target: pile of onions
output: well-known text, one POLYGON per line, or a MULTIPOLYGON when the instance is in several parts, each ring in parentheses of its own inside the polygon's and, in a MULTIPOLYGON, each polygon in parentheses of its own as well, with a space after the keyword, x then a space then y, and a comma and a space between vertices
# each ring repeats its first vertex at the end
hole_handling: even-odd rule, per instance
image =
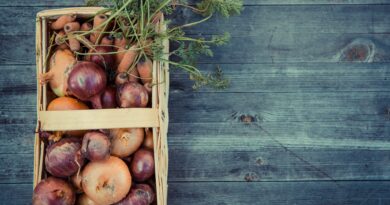
POLYGON ((96 64, 92 62, 85 61, 81 61, 76 64, 73 68, 69 75, 68 82, 68 88, 71 94, 75 96, 79 99, 84 101, 88 101, 92 102, 93 107, 97 109, 102 108, 100 96, 101 92, 105 89, 107 82, 107 78, 106 74, 102 68, 96 64))
POLYGON ((49 146, 46 151, 45 162, 46 170, 52 175, 58 177, 66 177, 70 176, 74 174, 79 170, 80 170, 84 163, 84 159, 81 154, 80 151, 81 146, 80 139, 76 138, 64 138, 59 141, 49 146))
POLYGON ((94 161, 87 164, 82 172, 82 187, 86 195, 93 201, 98 202, 101 204, 112 204, 118 202, 126 196, 130 189, 132 180, 132 177, 126 164, 126 163, 119 158, 111 156, 106 160, 94 161))
POLYGON ((92 161, 103 160, 108 158, 110 154, 110 141, 106 135, 100 132, 93 131, 85 134, 85 135, 82 142, 81 152, 85 158, 86 158, 92 161))
POLYGON ((74 192, 70 184, 69 184, 65 181, 64 180, 52 177, 42 180, 35 188, 33 194, 32 204, 35 205, 73 205, 75 202, 76 197, 74 192))
POLYGON ((145 184, 137 184, 133 186, 132 187, 129 193, 126 197, 116 204, 117 205, 147 205, 152 204, 155 198, 155 194, 151 187, 149 185, 145 184))
POLYGON ((141 182, 145 181, 154 175, 155 170, 153 152, 149 150, 141 148, 136 152, 135 153, 130 167, 132 175, 135 180, 136 181, 141 182))

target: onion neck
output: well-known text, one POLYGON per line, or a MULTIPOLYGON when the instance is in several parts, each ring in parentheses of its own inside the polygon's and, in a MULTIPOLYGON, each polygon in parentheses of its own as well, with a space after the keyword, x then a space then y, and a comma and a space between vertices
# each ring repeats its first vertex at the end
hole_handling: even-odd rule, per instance
POLYGON ((104 108, 102 106, 101 97, 101 93, 97 94, 92 97, 91 96, 90 102, 91 102, 94 109, 100 109, 104 108))

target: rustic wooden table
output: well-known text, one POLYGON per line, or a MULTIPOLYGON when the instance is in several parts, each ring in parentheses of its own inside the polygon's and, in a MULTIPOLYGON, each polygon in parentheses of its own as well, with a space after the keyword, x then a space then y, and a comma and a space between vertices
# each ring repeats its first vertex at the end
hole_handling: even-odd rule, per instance
MULTIPOLYGON (((358 204, 390 204, 390 0, 246 0, 244 13, 227 21, 223 19, 213 19, 201 26, 187 31, 193 35, 200 33, 211 34, 229 31, 232 35, 231 44, 216 49, 214 58, 203 58, 201 66, 206 70, 213 70, 217 63, 223 67, 227 77, 231 79, 231 87, 221 91, 205 89, 193 93, 186 76, 179 72, 172 72, 170 100, 169 169, 169 204, 177 205, 190 204, 358 204)), ((0 11, 0 75, 0 204, 29 204, 32 193, 33 159, 33 135, 36 117, 35 106, 35 13, 43 9, 84 5, 82 0, 34 0, 21 0, 11 1, 1 0, 0 11)), ((196 19, 187 12, 182 12, 176 17, 189 21, 196 19)))

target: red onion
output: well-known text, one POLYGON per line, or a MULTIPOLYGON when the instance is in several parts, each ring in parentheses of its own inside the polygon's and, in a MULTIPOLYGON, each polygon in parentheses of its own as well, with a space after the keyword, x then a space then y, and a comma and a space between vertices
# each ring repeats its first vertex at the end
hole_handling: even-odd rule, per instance
POLYGON ((116 204, 117 205, 147 205, 152 204, 155 198, 155 194, 151 187, 149 185, 145 184, 137 184, 133 186, 132 187, 129 193, 126 197, 116 204))
POLYGON ((118 87, 117 94, 117 101, 119 106, 123 108, 140 107, 145 107, 147 106, 149 97, 148 98, 148 93, 145 87, 140 84, 136 82, 128 82, 124 84, 123 84, 118 87))
POLYGON ((112 54, 103 54, 106 53, 112 52, 114 51, 112 47, 110 46, 98 46, 93 49, 95 50, 90 50, 90 53, 94 53, 94 54, 87 56, 86 60, 93 62, 97 64, 106 70, 111 70, 114 68, 115 60, 115 56, 112 54))
POLYGON ((72 175, 76 173, 82 167, 84 163, 84 159, 81 155, 80 150, 81 146, 80 139, 76 138, 64 138, 59 141, 49 146, 46 151, 45 162, 46 170, 52 175, 58 177, 67 177, 72 175))
POLYGON ((106 74, 103 69, 96 64, 91 62, 85 61, 81 61, 76 64, 71 72, 70 72, 68 80, 68 88, 71 94, 84 101, 91 101, 94 108, 102 108, 100 94, 106 86, 107 82, 107 78, 106 74))
POLYGON ((65 181, 57 178, 51 177, 48 178, 43 180, 35 187, 33 194, 32 204, 35 205, 72 205, 75 203, 75 199, 76 199, 75 193, 70 185, 65 181))
POLYGON ((88 159, 92 161, 94 161, 106 159, 110 156, 110 145, 111 145, 110 141, 106 135, 100 132, 93 131, 85 134, 82 142, 81 153, 88 159))
POLYGON ((101 98, 102 108, 115 108, 117 107, 116 96, 116 89, 114 87, 110 86, 108 87, 106 87, 106 88, 101 95, 101 98))
POLYGON ((155 170, 153 152, 146 149, 141 148, 136 152, 135 153, 130 167, 132 175, 135 180, 140 182, 149 179, 154 174, 155 170))

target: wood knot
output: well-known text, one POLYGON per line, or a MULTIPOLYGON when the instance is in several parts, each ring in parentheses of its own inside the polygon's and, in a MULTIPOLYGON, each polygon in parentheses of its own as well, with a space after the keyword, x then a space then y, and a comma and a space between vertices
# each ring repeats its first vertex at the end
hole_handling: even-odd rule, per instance
POLYGON ((244 178, 246 182, 248 182, 257 181, 259 178, 257 174, 253 172, 249 172, 251 173, 247 173, 244 178))
POLYGON ((264 160, 260 157, 257 158, 255 164, 256 162, 256 165, 260 166, 264 164, 264 160))
POLYGON ((342 62, 372 62, 374 58, 375 52, 375 45, 371 40, 363 39, 356 39, 343 48, 340 53, 338 59, 342 62))
POLYGON ((240 117, 240 121, 246 124, 249 124, 256 121, 256 118, 254 116, 248 115, 241 115, 240 117))

